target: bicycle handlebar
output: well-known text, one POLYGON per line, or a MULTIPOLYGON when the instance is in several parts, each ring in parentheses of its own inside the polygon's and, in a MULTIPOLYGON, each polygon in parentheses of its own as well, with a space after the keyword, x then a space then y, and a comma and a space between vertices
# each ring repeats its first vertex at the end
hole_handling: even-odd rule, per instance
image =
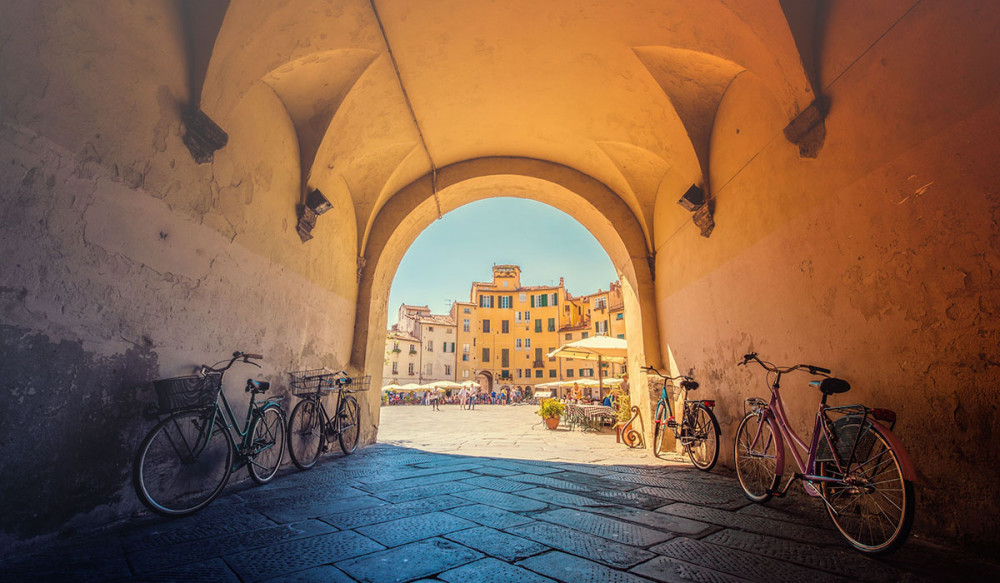
POLYGON ((683 374, 673 377, 668 376, 661 373, 653 367, 648 365, 640 368, 649 373, 651 373, 661 378, 661 379, 673 381, 678 380, 693 380, 693 376, 683 374))
POLYGON ((254 353, 247 353, 240 351, 235 351, 233 356, 226 365, 222 367, 218 367, 218 365, 226 361, 220 361, 213 366, 203 365, 201 367, 201 375, 204 376, 209 372, 223 372, 229 369, 237 361, 241 359, 244 363, 251 364, 260 368, 259 364, 250 361, 250 359, 263 359, 263 355, 254 353))
POLYGON ((831 370, 820 366, 805 364, 799 364, 791 367, 781 368, 769 362, 762 361, 754 351, 744 355, 742 361, 736 364, 739 366, 745 365, 750 362, 756 362, 761 365, 764 369, 773 372, 783 374, 803 369, 807 369, 810 374, 820 376, 831 374, 831 370))

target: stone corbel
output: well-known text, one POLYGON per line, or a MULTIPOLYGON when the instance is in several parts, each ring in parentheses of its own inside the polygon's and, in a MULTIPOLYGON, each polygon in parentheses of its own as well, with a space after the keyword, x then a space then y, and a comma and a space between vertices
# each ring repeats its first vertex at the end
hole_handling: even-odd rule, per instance
POLYGON ((713 231, 715 226, 713 217, 711 201, 706 199, 703 189, 693 184, 678 201, 678 204, 687 210, 693 212, 692 219, 695 225, 699 227, 702 236, 708 238, 713 231))
POLYGON ((784 129, 784 134, 787 140, 799 147, 800 156, 804 158, 816 158, 825 141, 825 119, 828 109, 826 99, 818 98, 790 122, 784 129))

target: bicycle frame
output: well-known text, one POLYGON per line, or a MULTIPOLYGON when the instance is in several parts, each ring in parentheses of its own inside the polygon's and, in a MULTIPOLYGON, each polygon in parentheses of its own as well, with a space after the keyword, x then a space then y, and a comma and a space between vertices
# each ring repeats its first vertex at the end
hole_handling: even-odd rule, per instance
MULTIPOLYGON (((783 373, 777 372, 774 383, 770 386, 771 397, 767 407, 758 412, 765 420, 770 419, 774 421, 779 431, 772 434, 775 441, 775 473, 779 476, 784 475, 785 453, 785 438, 793 444, 789 449, 798 469, 795 477, 811 482, 844 483, 844 480, 820 475, 816 473, 816 460, 821 437, 825 438, 833 454, 833 459, 841 475, 845 474, 842 461, 836 451, 830 430, 824 422, 826 410, 831 408, 821 401, 815 417, 814 425, 809 444, 798 435, 790 425, 780 395, 780 378, 783 373)), ((892 446, 897 455, 904 477, 909 480, 915 480, 915 470, 905 450, 897 438, 875 419, 871 418, 872 427, 892 446)), ((764 424, 761 423, 750 447, 756 447, 764 424)), ((819 491, 813 488, 804 488, 810 496, 821 497, 819 491)), ((784 494, 793 480, 789 481, 779 494, 784 494)), ((866 416, 862 423, 870 419, 866 416)))

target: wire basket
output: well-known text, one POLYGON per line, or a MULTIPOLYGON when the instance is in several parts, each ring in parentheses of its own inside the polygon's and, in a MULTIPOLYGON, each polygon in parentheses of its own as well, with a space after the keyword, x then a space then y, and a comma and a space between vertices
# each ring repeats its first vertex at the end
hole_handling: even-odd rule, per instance
POLYGON ((215 405, 221 386, 222 373, 210 373, 204 376, 196 375, 156 380, 153 384, 157 395, 160 412, 165 414, 184 409, 205 409, 215 405))
POLYGON ((341 373, 335 373, 325 368, 289 372, 291 390, 295 395, 304 396, 313 395, 325 390, 330 391, 358 392, 368 390, 370 383, 370 375, 359 377, 350 377, 341 373))
MULTIPOLYGON (((876 441, 875 433, 872 427, 873 419, 867 408, 861 405, 850 405, 839 407, 830 407, 825 410, 825 414, 830 421, 837 457, 842 464, 846 464, 850 461, 864 460, 868 458, 876 441)), ((824 437, 820 437, 817 452, 817 461, 833 462, 834 458, 829 443, 824 437)))

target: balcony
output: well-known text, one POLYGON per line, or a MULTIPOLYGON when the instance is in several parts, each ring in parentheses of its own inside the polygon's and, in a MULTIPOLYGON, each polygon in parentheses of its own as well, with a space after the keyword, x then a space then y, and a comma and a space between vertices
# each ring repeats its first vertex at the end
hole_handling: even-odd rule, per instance
POLYGON ((543 361, 539 360, 537 360, 533 362, 533 368, 543 368, 544 366, 543 361))

